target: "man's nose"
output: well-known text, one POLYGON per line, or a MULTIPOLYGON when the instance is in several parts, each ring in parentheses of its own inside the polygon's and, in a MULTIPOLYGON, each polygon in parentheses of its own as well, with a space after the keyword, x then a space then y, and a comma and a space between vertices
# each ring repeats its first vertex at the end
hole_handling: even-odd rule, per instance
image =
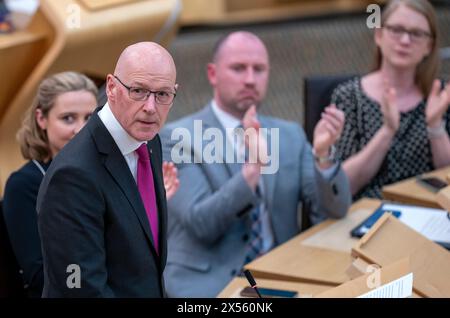
POLYGON ((148 112, 152 112, 156 111, 156 97, 155 93, 151 92, 149 96, 144 105, 144 107, 143 109, 148 112))
POLYGON ((248 84, 253 84, 255 81, 255 76, 254 72, 252 68, 248 68, 246 72, 245 82, 248 84))

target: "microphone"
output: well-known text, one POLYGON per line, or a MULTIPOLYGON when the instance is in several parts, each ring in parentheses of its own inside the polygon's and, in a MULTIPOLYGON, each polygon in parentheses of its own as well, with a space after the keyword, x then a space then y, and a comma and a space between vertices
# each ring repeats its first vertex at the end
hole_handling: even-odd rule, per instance
POLYGON ((255 291, 260 299, 262 297, 257 287, 257 286, 256 282, 254 278, 249 270, 245 270, 244 273, 250 285, 255 291))

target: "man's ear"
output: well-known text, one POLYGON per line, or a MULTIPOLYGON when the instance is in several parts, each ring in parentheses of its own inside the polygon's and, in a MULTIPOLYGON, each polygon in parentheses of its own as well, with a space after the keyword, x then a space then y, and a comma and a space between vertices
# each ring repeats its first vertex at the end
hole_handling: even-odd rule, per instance
POLYGON ((46 130, 47 128, 48 121, 47 117, 45 117, 41 109, 36 109, 35 114, 35 118, 38 125, 42 130, 46 130))
POLYGON ((216 65, 213 63, 208 63, 207 68, 207 73, 208 79, 211 85, 214 86, 215 86, 217 82, 216 73, 216 65))
POLYGON ((375 28, 374 33, 374 39, 375 43, 379 48, 381 45, 381 40, 383 35, 382 34, 382 29, 380 28, 375 28))
POLYGON ((113 75, 109 74, 107 76, 106 83, 106 87, 105 87, 107 98, 108 96, 108 100, 114 100, 115 98, 117 88, 113 75))

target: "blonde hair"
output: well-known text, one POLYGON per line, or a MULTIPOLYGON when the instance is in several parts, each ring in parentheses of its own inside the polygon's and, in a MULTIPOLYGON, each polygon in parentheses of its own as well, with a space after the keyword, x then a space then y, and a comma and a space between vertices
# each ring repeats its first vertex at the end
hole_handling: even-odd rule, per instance
POLYGON ((57 97, 62 94, 68 92, 85 90, 97 96, 98 91, 94 82, 84 75, 76 72, 62 72, 51 76, 43 80, 39 86, 37 93, 30 108, 26 112, 23 120, 22 125, 17 134, 17 138, 20 145, 22 156, 26 159, 31 160, 33 159, 43 161, 51 158, 51 152, 49 147, 47 134, 45 130, 41 129, 36 120, 36 110, 40 109, 44 117, 47 117, 54 104, 57 97))
MULTIPOLYGON (((382 27, 389 17, 400 5, 404 5, 409 8, 421 14, 426 18, 430 28, 432 47, 430 53, 416 66, 415 83, 419 88, 424 96, 426 96, 430 93, 433 81, 436 77, 438 72, 440 63, 438 46, 439 44, 439 34, 437 26, 437 20, 434 8, 433 7, 428 0, 391 0, 384 9, 381 18, 382 27)), ((380 48, 377 47, 375 55, 375 64, 373 70, 375 71, 380 69, 382 60, 382 54, 380 48)))

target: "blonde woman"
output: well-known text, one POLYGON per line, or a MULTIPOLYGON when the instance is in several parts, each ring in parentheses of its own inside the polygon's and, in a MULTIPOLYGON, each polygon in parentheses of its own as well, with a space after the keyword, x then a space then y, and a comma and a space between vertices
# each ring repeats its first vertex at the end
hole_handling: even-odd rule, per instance
POLYGON ((3 208, 5 221, 9 237, 23 277, 24 287, 29 297, 41 297, 43 286, 43 267, 40 241, 37 224, 36 201, 40 184, 46 171, 52 160, 62 148, 84 125, 96 107, 96 101, 97 89, 94 83, 84 75, 73 72, 64 72, 49 77, 41 83, 34 101, 31 107, 26 114, 22 126, 17 135, 23 157, 29 161, 9 177, 5 188, 3 208))

